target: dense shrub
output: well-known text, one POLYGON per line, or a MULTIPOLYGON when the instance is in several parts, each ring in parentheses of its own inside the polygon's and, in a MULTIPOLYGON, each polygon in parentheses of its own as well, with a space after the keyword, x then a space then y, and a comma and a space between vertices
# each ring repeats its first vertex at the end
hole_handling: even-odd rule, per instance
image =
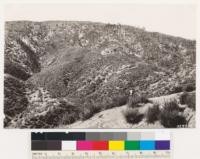
POLYGON ((160 114, 160 121, 163 126, 169 128, 173 128, 180 127, 187 124, 185 123, 187 122, 185 118, 180 112, 179 110, 180 110, 178 105, 176 101, 169 101, 171 102, 166 102, 163 109, 160 114))
POLYGON ((175 128, 180 127, 184 125, 186 125, 186 120, 184 116, 179 114, 179 112, 177 111, 171 111, 173 112, 165 110, 161 112, 161 116, 160 117, 161 123, 164 127, 169 128, 175 128))
POLYGON ((121 106, 126 104, 128 99, 128 96, 124 95, 123 97, 123 95, 119 96, 119 95, 113 98, 113 102, 116 108, 116 106, 121 106))
POLYGON ((194 109, 192 110, 196 110, 196 96, 194 95, 192 95, 188 97, 187 103, 188 107, 194 109))
POLYGON ((5 76, 4 85, 4 114, 7 115, 11 117, 13 117, 19 114, 25 110, 27 108, 28 104, 28 100, 25 94, 25 84, 24 82, 10 76, 6 77, 5 76))
POLYGON ((141 103, 145 103, 145 104, 150 102, 145 95, 141 95, 140 100, 141 103))
POLYGON ((158 104, 156 104, 154 105, 152 106, 154 107, 150 107, 147 112, 146 117, 148 123, 153 123, 157 120, 159 119, 160 113, 160 109, 158 104))
POLYGON ((128 123, 135 124, 139 123, 143 118, 144 115, 140 113, 137 109, 133 108, 128 108, 124 113, 125 118, 128 123))
POLYGON ((80 108, 78 106, 70 104, 64 101, 60 101, 60 105, 59 106, 61 110, 63 110, 60 120, 59 124, 70 124, 74 122, 79 119, 80 119, 80 108))
POLYGON ((181 86, 177 86, 173 88, 171 92, 172 93, 179 93, 183 91, 183 87, 181 86))
POLYGON ((134 95, 130 97, 129 96, 128 102, 128 106, 132 108, 138 107, 141 105, 139 104, 145 103, 145 104, 149 102, 149 101, 144 95, 138 96, 140 95, 134 95))
POLYGON ((26 44, 23 40, 19 38, 18 40, 17 40, 19 44, 20 44, 22 48, 26 53, 28 57, 30 60, 29 62, 31 70, 36 73, 37 72, 39 72, 41 67, 40 65, 39 58, 36 53, 29 44, 26 44))
POLYGON ((9 126, 11 119, 6 116, 5 115, 4 122, 4 127, 5 127, 9 126))
POLYGON ((101 107, 100 106, 90 105, 86 105, 88 106, 84 107, 81 117, 82 120, 86 120, 90 118, 95 114, 101 111, 101 107))
POLYGON ((171 93, 179 93, 185 91, 186 92, 190 92, 195 90, 196 88, 194 83, 190 83, 190 84, 181 85, 177 86, 172 89, 171 93))
POLYGON ((18 78, 22 80, 27 80, 30 76, 30 74, 26 72, 28 71, 23 68, 23 67, 16 63, 8 61, 8 60, 5 61, 4 72, 18 78))
POLYGON ((169 111, 180 111, 181 110, 176 100, 170 100, 172 101, 165 102, 164 105, 164 109, 167 109, 169 111))
POLYGON ((179 98, 181 104, 185 104, 189 106, 188 107, 193 109, 194 111, 196 108, 196 100, 195 93, 191 93, 193 94, 185 92, 180 96, 180 100, 179 98))
POLYGON ((179 100, 180 100, 180 104, 186 104, 187 103, 186 100, 187 102, 188 93, 187 92, 183 92, 185 93, 181 94, 179 100))
MULTIPOLYGON (((23 128, 29 127, 32 128, 53 128, 60 125, 70 124, 80 119, 80 115, 79 113, 81 112, 79 107, 78 106, 71 103, 67 102, 64 100, 60 100, 58 104, 53 106, 52 107, 53 103, 49 102, 46 106, 46 113, 41 114, 36 112, 33 113, 36 115, 29 117, 31 116, 23 116, 24 122, 20 124, 20 127, 23 128)), ((34 105, 32 105, 36 107, 38 106, 34 105)))
POLYGON ((43 117, 43 119, 41 115, 40 120, 42 119, 44 123, 50 127, 59 126, 57 125, 64 124, 70 124, 79 119, 79 112, 78 107, 75 106, 66 102, 64 100, 59 102, 61 103, 55 107, 50 111, 47 112, 43 117))
POLYGON ((194 91, 196 89, 195 84, 188 84, 184 87, 184 91, 189 92, 194 91))

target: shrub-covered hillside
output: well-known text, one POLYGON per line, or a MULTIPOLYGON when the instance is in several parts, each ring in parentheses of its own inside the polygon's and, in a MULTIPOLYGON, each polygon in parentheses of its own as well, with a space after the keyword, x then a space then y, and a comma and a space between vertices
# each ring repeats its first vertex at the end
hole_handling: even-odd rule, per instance
POLYGON ((14 21, 5 23, 6 32, 5 37, 5 76, 5 95, 4 110, 6 116, 5 121, 5 126, 12 127, 44 127, 48 128, 57 126, 64 123, 70 124, 79 119, 85 120, 91 117, 96 113, 110 108, 125 105, 129 96, 129 91, 133 90, 139 94, 144 94, 148 97, 155 97, 184 91, 186 89, 195 90, 195 66, 196 56, 195 41, 153 32, 148 32, 143 29, 130 26, 87 22, 59 21, 34 22, 28 21, 14 21), (16 95, 10 94, 9 90, 16 90, 16 95), (17 105, 24 105, 20 107, 17 105))

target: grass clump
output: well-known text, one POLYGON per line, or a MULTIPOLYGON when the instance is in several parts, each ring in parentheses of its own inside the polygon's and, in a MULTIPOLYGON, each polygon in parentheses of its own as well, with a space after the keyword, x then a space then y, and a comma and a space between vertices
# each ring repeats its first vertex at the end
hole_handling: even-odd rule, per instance
POLYGON ((176 101, 169 101, 171 102, 166 102, 164 105, 164 107, 160 114, 160 121, 163 126, 167 128, 172 128, 183 127, 181 126, 186 125, 186 121, 187 122, 184 116, 181 114, 180 109, 176 101))
POLYGON ((160 113, 160 109, 158 104, 157 104, 153 105, 153 107, 150 107, 147 112, 146 117, 148 123, 153 123, 159 119, 160 113))
POLYGON ((135 124, 139 123, 143 118, 144 115, 140 113, 137 109, 129 108, 124 112, 124 114, 125 118, 128 123, 135 124))

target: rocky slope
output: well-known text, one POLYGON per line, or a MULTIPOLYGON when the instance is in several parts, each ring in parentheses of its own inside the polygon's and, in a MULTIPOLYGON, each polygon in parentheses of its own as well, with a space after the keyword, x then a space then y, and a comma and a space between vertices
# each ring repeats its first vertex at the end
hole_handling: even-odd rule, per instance
POLYGON ((195 56, 196 50, 194 41, 153 32, 148 32, 142 29, 130 26, 85 22, 74 22, 54 21, 40 22, 19 21, 15 22, 6 22, 5 49, 5 74, 10 75, 5 78, 5 99, 4 110, 6 117, 5 126, 14 127, 48 127, 54 127, 63 123, 69 124, 79 119, 85 120, 89 118, 94 114, 109 108, 116 107, 126 104, 130 90, 134 90, 138 93, 144 93, 149 97, 153 97, 171 94, 177 92, 182 92, 184 88, 195 89, 195 56), (22 92, 12 95, 9 92, 14 90, 22 92), (31 98, 36 94, 35 99, 31 98), (14 82, 9 82, 14 79, 14 82))

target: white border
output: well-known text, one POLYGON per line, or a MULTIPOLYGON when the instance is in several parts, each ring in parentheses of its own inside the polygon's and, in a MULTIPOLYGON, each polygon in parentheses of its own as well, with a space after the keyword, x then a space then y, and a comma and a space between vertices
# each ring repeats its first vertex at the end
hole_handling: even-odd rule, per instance
MULTIPOLYGON (((21 130, 17 129, 7 130, 9 129, 3 129, 3 122, 2 124, 3 118, 3 58, 4 60, 3 54, 4 50, 3 48, 4 40, 4 36, 3 32, 4 28, 3 19, 3 5, 10 3, 60 3, 114 3, 129 3, 150 4, 157 4, 161 3, 170 4, 198 4, 197 21, 198 22, 197 27, 197 54, 196 52, 197 58, 197 67, 196 71, 197 77, 196 76, 197 90, 196 94, 197 98, 196 106, 197 104, 196 119, 196 129, 170 129, 171 132, 173 132, 174 154, 174 159, 186 159, 190 158, 195 159, 199 158, 199 148, 200 146, 198 142, 200 138, 200 111, 199 107, 200 99, 200 57, 199 53, 200 49, 200 17, 199 18, 200 12, 200 6, 198 0, 142 0, 99 0, 88 0, 84 1, 76 0, 56 0, 58 1, 52 0, 32 0, 28 1, 12 0, 4 0, 0 4, 0 14, 1 12, 0 19, 0 60, 1 58, 0 65, 0 97, 1 101, 0 106, 1 111, 0 117, 1 121, 0 128, 0 142, 1 158, 16 158, 27 159, 27 156, 31 157, 30 150, 30 143, 29 145, 30 137, 30 132, 39 131, 41 132, 46 131, 65 131, 67 130, 61 129, 31 129, 33 130, 25 129, 21 130), (8 140, 11 144, 11 146, 6 146, 8 140), (185 148, 185 147, 187 147, 187 152, 185 148), (18 144, 21 143, 21 145, 18 144)), ((85 131, 91 132, 97 131, 101 132, 108 131, 120 131, 124 132, 131 131, 137 132, 146 131, 161 131, 161 130, 151 129, 152 130, 142 129, 109 129, 68 129, 67 131, 85 131)), ((163 131, 169 131, 167 130, 162 130, 163 131)))

